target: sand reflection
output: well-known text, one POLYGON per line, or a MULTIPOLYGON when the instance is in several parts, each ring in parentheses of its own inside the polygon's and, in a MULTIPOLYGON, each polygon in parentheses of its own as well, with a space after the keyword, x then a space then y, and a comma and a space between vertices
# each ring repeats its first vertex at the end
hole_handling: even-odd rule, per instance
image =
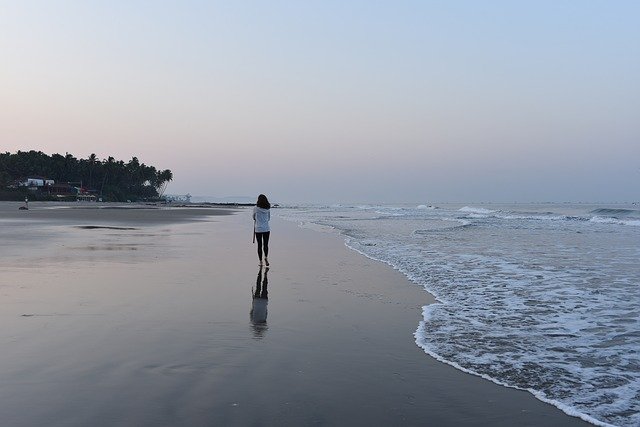
POLYGON ((250 313, 250 318, 255 338, 262 338, 268 329, 267 324, 268 287, 268 274, 269 268, 266 267, 263 274, 262 268, 259 268, 255 287, 252 291, 252 305, 250 313))

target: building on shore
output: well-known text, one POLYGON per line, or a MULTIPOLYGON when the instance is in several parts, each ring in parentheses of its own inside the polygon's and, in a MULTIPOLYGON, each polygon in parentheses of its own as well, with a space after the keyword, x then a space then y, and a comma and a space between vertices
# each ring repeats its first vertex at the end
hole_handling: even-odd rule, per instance
POLYGON ((28 177, 17 179, 7 187, 14 189, 25 188, 31 192, 49 196, 56 199, 61 200, 96 201, 100 199, 96 190, 90 189, 83 186, 81 182, 56 182, 52 179, 40 176, 28 176, 28 177))

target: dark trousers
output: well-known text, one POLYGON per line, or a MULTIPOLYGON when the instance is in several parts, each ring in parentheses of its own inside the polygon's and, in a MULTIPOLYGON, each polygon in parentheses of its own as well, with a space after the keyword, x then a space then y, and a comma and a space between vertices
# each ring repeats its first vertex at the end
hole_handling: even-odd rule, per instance
POLYGON ((268 257, 268 244, 269 240, 270 232, 256 232, 256 238, 258 245, 257 249, 259 258, 262 259, 263 249, 264 247, 264 253, 265 257, 268 257))

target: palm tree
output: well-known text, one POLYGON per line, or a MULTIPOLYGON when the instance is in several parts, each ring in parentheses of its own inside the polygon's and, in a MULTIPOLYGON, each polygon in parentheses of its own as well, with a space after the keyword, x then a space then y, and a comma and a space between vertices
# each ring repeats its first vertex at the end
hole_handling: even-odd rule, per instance
POLYGON ((165 191, 168 184, 173 178, 172 172, 168 169, 158 172, 157 176, 157 180, 156 187, 158 191, 158 196, 162 197, 165 191))
POLYGON ((93 153, 88 157, 89 167, 89 188, 93 190, 93 174, 94 164, 96 163, 97 157, 95 153, 93 153))

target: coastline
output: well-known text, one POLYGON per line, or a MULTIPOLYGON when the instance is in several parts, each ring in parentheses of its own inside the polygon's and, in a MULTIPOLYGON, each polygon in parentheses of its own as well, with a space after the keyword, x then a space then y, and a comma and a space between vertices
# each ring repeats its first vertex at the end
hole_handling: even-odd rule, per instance
MULTIPOLYGON (((420 285, 415 284, 393 266, 383 261, 371 257, 350 246, 346 243, 343 235, 336 230, 320 231, 310 227, 299 228, 309 233, 319 233, 341 242, 346 250, 362 260, 353 261, 370 269, 366 274, 375 276, 380 282, 376 281, 376 295, 384 295, 405 311, 406 331, 411 332, 410 344, 395 342, 406 354, 405 363, 411 363, 415 383, 411 385, 412 393, 421 394, 429 401, 424 403, 424 411, 433 415, 434 411, 446 414, 443 418, 428 419, 428 423, 436 425, 515 425, 590 425, 583 414, 569 414, 563 411, 554 404, 534 395, 532 391, 510 387, 454 365, 430 353, 418 344, 417 330, 423 322, 422 311, 427 310, 430 305, 437 302, 436 298, 420 285), (445 403, 441 399, 455 402, 454 406, 461 405, 457 409, 467 415, 461 416, 441 406, 445 403), (434 398, 433 393, 441 394, 439 398, 434 398), (432 384, 434 378, 441 384, 432 384), (427 388, 418 390, 421 385, 427 388)), ((419 414, 412 420, 402 418, 410 425, 419 425, 419 414)), ((601 425, 607 425, 591 418, 591 422, 601 425)), ((294 226, 294 222, 285 221, 294 226)))
POLYGON ((53 220, 42 214, 19 235, 33 234, 33 239, 13 237, 13 247, 4 247, 0 269, 5 279, 0 341, 6 350, 0 357, 3 365, 0 416, 8 425, 25 426, 46 422, 50 425, 279 425, 283 424, 456 425, 589 425, 522 391, 502 387, 450 367, 426 355, 412 336, 421 318, 421 309, 434 299, 396 270, 346 248, 340 236, 301 228, 279 218, 272 222, 271 258, 267 323, 251 323, 250 311, 257 273, 256 251, 250 240, 250 212, 239 209, 234 215, 212 216, 204 212, 160 220, 143 217, 149 211, 126 211, 127 217, 114 218, 111 211, 92 212, 93 217, 72 216, 53 220), (36 239, 41 247, 29 261, 18 258, 36 239), (77 228, 81 225, 106 225, 120 228, 77 228))
POLYGON ((426 287, 415 282, 398 268, 392 264, 383 260, 373 257, 359 250, 350 244, 338 230, 330 230, 336 232, 336 235, 345 241, 345 246, 351 250, 364 257, 378 263, 383 264, 396 271, 400 272, 410 285, 422 288, 422 291, 427 294, 427 304, 422 307, 422 317, 419 322, 418 326, 413 335, 417 346, 422 349, 428 357, 446 365, 450 366, 461 372, 481 378, 499 386, 529 393, 537 399, 555 407, 569 416, 578 418, 590 424, 601 426, 612 426, 614 425, 599 420, 579 411, 572 407, 566 405, 559 401, 547 398, 543 393, 531 388, 527 389, 508 384, 486 375, 466 368, 441 356, 430 349, 428 344, 424 336, 425 330, 425 319, 430 318, 431 304, 437 304, 438 300, 437 296, 430 292, 426 287))

